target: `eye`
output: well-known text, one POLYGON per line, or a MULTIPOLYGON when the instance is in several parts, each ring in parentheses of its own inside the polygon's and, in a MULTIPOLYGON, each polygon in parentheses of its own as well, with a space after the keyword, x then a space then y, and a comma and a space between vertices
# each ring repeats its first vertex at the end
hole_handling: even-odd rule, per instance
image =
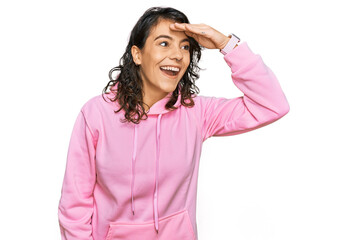
POLYGON ((188 45, 183 46, 187 48, 185 49, 188 50, 190 49, 190 46, 188 45))
POLYGON ((168 44, 168 42, 166 41, 164 41, 159 44, 166 43, 168 44))

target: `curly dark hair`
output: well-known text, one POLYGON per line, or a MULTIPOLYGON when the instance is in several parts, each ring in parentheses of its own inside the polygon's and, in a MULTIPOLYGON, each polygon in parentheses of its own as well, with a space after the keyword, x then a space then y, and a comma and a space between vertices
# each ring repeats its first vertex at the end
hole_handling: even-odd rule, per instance
MULTIPOLYGON (((145 11, 143 15, 138 20, 130 34, 129 41, 125 51, 119 62, 119 66, 112 68, 109 72, 109 76, 110 80, 102 92, 102 96, 105 101, 103 94, 108 94, 107 89, 111 87, 111 91, 115 93, 114 99, 107 98, 113 102, 117 101, 121 107, 114 113, 119 113, 123 108, 125 112, 125 118, 122 122, 131 122, 138 124, 143 116, 148 117, 144 107, 142 91, 142 79, 140 75, 138 66, 134 63, 131 51, 132 46, 135 45, 142 50, 152 28, 158 24, 161 19, 167 20, 169 19, 179 23, 190 23, 185 14, 180 11, 170 7, 151 7, 145 11), (116 79, 112 79, 112 73, 116 70, 120 72, 116 79), (112 90, 114 85, 117 85, 117 92, 112 90), (136 114, 138 118, 133 118, 136 114)), ((199 78, 198 72, 203 69, 197 65, 201 57, 201 52, 204 48, 193 38, 188 36, 190 43, 190 63, 182 78, 173 92, 170 100, 166 103, 165 108, 169 110, 177 109, 173 106, 177 101, 180 91, 181 95, 181 105, 188 107, 194 107, 194 102, 192 98, 194 93, 199 94, 199 88, 195 85, 195 81, 199 78), (185 100, 190 101, 187 104, 185 100)))

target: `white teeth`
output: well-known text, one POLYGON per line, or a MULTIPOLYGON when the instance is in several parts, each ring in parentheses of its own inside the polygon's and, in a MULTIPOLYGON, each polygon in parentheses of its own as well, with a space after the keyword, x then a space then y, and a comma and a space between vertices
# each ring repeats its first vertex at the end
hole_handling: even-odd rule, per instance
POLYGON ((161 69, 175 71, 176 72, 180 71, 180 69, 175 67, 161 67, 161 69))

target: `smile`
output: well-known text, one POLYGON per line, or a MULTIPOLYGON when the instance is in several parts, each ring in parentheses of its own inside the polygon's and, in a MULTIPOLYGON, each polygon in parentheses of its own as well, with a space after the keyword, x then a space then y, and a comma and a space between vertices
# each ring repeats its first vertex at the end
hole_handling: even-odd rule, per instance
POLYGON ((166 76, 170 78, 177 78, 178 75, 180 71, 180 68, 174 67, 160 67, 161 72, 166 76))

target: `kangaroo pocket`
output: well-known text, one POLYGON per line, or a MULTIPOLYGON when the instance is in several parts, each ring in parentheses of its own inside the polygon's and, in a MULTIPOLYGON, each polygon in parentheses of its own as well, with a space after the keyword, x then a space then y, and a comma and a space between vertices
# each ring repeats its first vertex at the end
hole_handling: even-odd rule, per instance
POLYGON ((157 235, 154 225, 154 221, 147 222, 143 223, 133 223, 111 222, 110 223, 107 235, 106 240, 171 240, 195 240, 195 237, 191 223, 187 209, 168 216, 159 218, 159 230, 157 235))

